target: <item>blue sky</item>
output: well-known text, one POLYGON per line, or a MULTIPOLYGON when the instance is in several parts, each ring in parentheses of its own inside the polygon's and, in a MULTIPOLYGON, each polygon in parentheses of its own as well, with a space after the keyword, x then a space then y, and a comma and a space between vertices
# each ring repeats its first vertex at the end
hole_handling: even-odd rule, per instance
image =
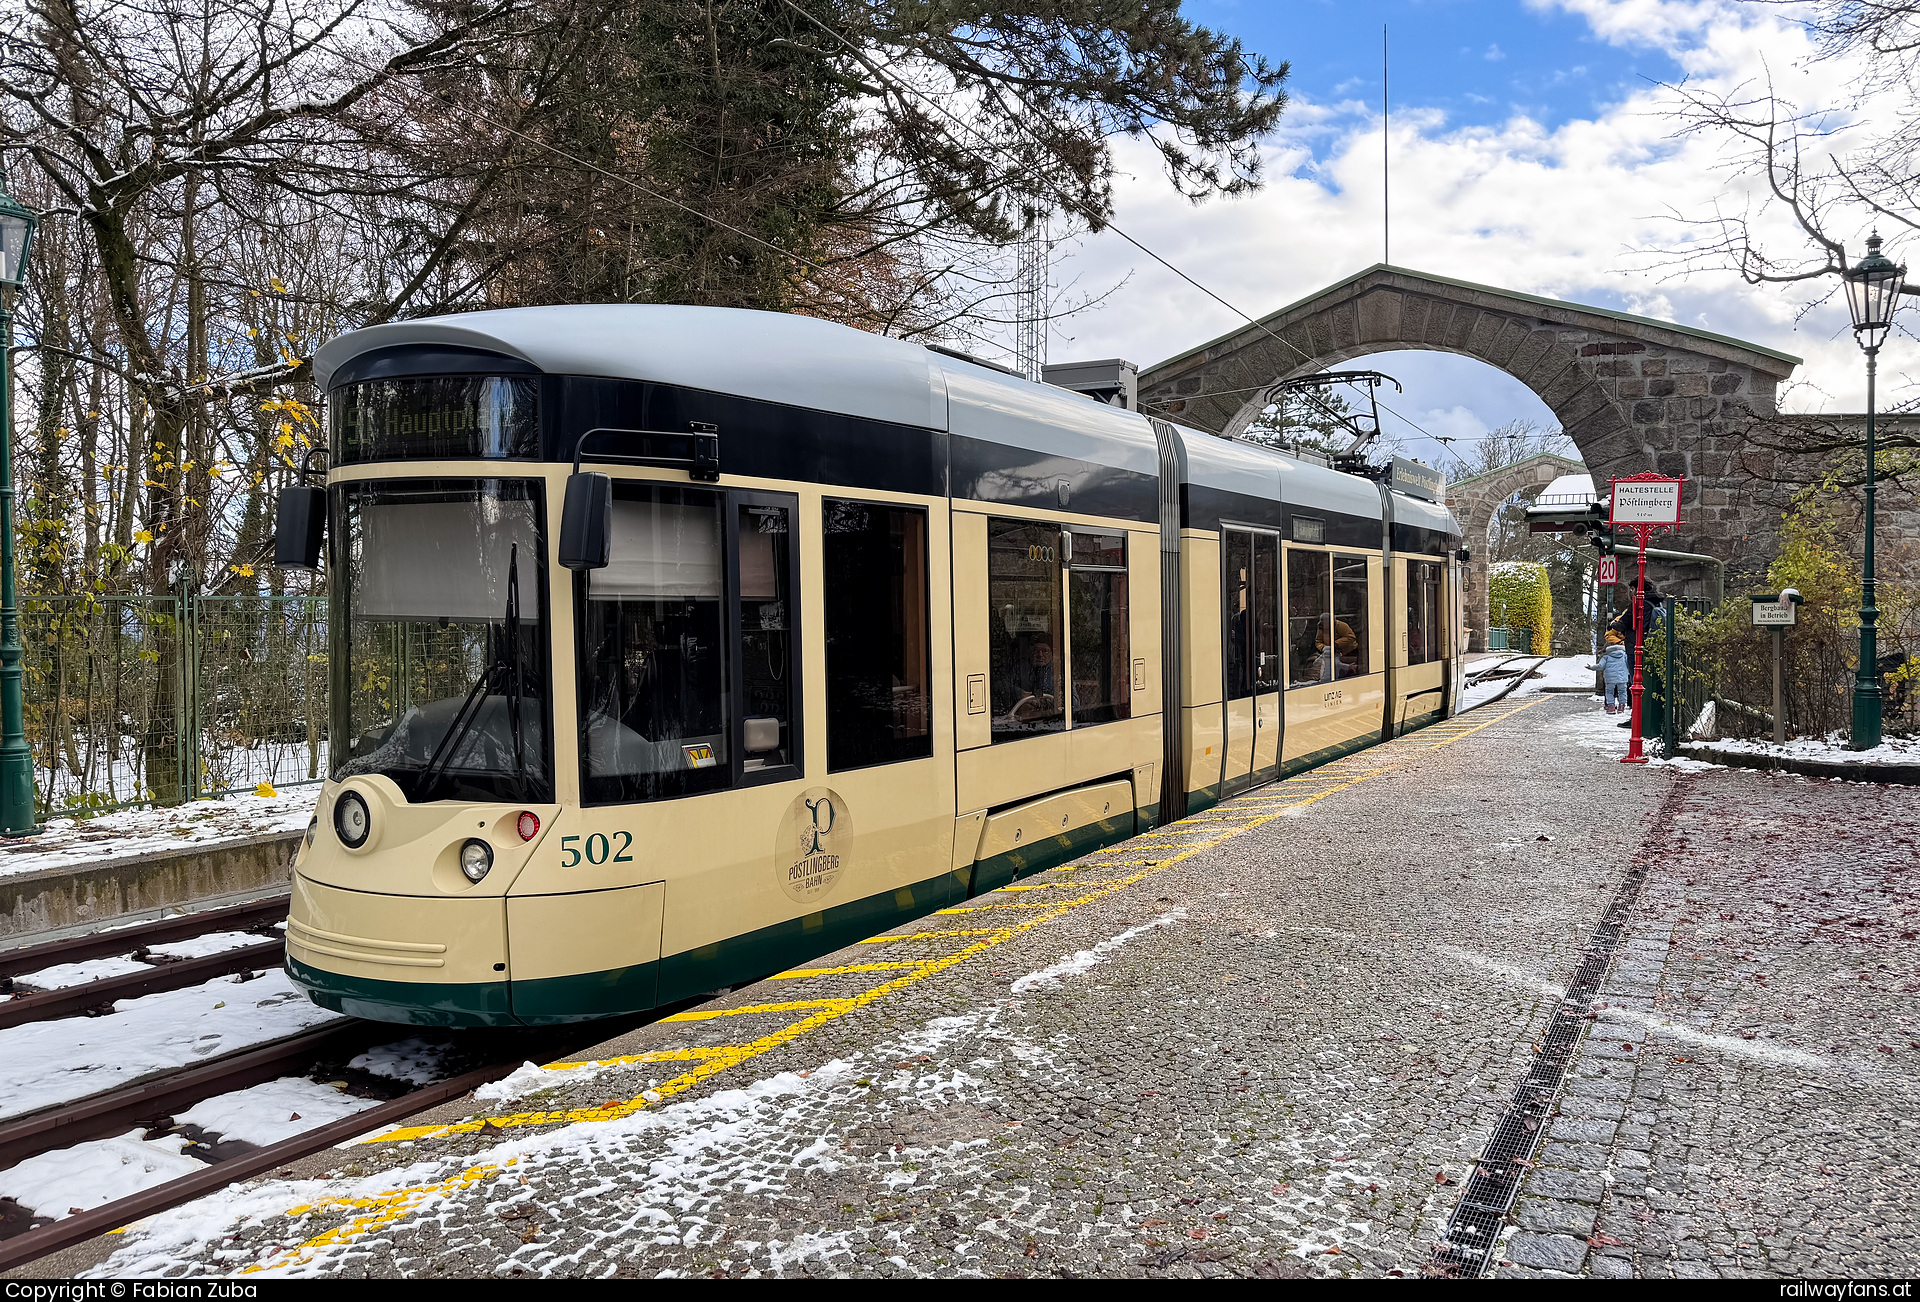
MULTIPOLYGON (((1267 183, 1255 194, 1193 206, 1172 192, 1149 148, 1117 140, 1116 218, 1121 228, 1253 316, 1277 309, 1381 260, 1380 26, 1391 26, 1393 263, 1447 276, 1662 319, 1751 341, 1808 359, 1780 400, 1788 411, 1859 411, 1861 365, 1839 306, 1804 290, 1747 286, 1725 268, 1682 274, 1672 255, 1689 237, 1683 219, 1746 209, 1781 248, 1801 237, 1759 206, 1758 184, 1729 169, 1724 141, 1678 130, 1670 114, 1674 82, 1731 93, 1769 75, 1787 79, 1804 104, 1846 95, 1857 70, 1808 62, 1809 48, 1790 7, 1745 0, 1300 0, 1282 5, 1246 0, 1186 0, 1192 19, 1239 36, 1250 50, 1292 63, 1290 110, 1263 149, 1267 183)), ((1109 234, 1075 239, 1057 253, 1054 287, 1066 296, 1111 291, 1099 307, 1054 325, 1050 358, 1121 356, 1148 365, 1240 326, 1239 318, 1109 234)), ((1524 387, 1481 363, 1437 353, 1402 353, 1373 361, 1407 385, 1392 404, 1429 432, 1470 439, 1518 417, 1551 426, 1553 417, 1524 387)), ((1910 362, 1890 347, 1881 368, 1890 401, 1920 391, 1920 346, 1910 362)), ((1458 470, 1442 448, 1388 419, 1411 453, 1458 470)))
POLYGON ((1251 51, 1292 64, 1291 91, 1327 104, 1354 98, 1376 107, 1381 99, 1381 36, 1383 23, 1389 31, 1391 108, 1440 109, 1455 126, 1496 124, 1520 112, 1551 128, 1577 117, 1591 117, 1652 81, 1673 80, 1680 68, 1664 51, 1649 47, 1622 48, 1596 38, 1583 17, 1506 0, 1291 0, 1287 3, 1190 0, 1182 9, 1192 20, 1239 37, 1251 51))

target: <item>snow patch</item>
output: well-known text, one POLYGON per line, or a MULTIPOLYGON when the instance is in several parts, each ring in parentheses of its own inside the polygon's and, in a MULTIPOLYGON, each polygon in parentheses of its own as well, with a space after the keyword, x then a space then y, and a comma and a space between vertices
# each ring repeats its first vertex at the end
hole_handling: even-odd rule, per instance
POLYGON ((64 1018, 0 1029, 0 1117, 17 1115, 120 1086, 147 1075, 290 1035, 340 1016, 314 1006, 282 971, 275 968, 252 980, 230 975, 197 986, 119 1001, 109 1016, 64 1018))
POLYGON ((304 831, 313 815, 320 787, 316 784, 297 788, 275 796, 235 795, 219 800, 194 801, 173 807, 130 809, 89 818, 50 818, 39 835, 0 844, 0 876, 63 868, 94 867, 114 860, 165 853, 268 834, 304 831))
POLYGON ((1065 977, 1082 974, 1105 960, 1105 956, 1137 936, 1156 928, 1172 925, 1186 917, 1186 909, 1176 908, 1100 942, 1092 948, 1062 958, 1059 962, 1021 977, 1012 984, 1011 993, 1023 994, 1040 987, 1057 984, 1065 977))
POLYGON ((357 1098, 331 1086, 298 1077, 285 1077, 202 1101, 189 1110, 174 1116, 177 1125, 198 1125, 204 1131, 215 1133, 223 1140, 238 1140, 264 1147, 378 1105, 378 1100, 357 1098))
POLYGON ((501 1103, 519 1100, 544 1090, 586 1082, 614 1068, 597 1064, 587 1064, 573 1067, 547 1068, 529 1061, 501 1080, 477 1088, 474 1092, 475 1099, 501 1103))
POLYGON ((204 1169, 202 1163, 180 1152, 185 1138, 172 1135, 153 1142, 143 1142, 140 1128, 121 1136, 84 1143, 31 1157, 0 1173, 0 1197, 11 1198, 42 1216, 62 1219, 204 1169))
POLYGON ((1776 748, 1770 741, 1751 739, 1722 739, 1711 743, 1715 748, 1727 751, 1849 765, 1876 765, 1887 764, 1920 765, 1920 737, 1887 738, 1880 746, 1864 751, 1851 750, 1843 734, 1836 733, 1824 739, 1808 738, 1793 739, 1776 748))
POLYGON ((69 988, 113 977, 154 971, 152 966, 127 957, 109 957, 50 967, 15 978, 17 984, 35 991, 49 991, 69 988))
POLYGON ((446 1076, 445 1061, 449 1046, 445 1042, 419 1037, 412 1038, 376 1046, 350 1060, 347 1067, 422 1087, 446 1076))
POLYGON ((241 931, 230 931, 204 934, 179 941, 149 946, 147 951, 153 955, 181 959, 204 957, 240 948, 267 943, 272 938, 241 931))

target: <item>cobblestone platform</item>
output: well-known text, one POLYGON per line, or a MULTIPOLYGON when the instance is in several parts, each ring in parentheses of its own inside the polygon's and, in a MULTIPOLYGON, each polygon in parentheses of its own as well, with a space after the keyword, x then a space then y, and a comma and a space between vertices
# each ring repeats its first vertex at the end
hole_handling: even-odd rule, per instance
POLYGON ((1744 773, 1630 769, 1594 744, 1588 702, 1538 698, 1482 710, 1251 795, 627 1035, 562 1069, 525 1071, 492 1098, 462 1106, 43 1262, 41 1274, 544 1275, 1417 1275, 1426 1271, 1470 1170, 1533 1056, 1569 973, 1650 830, 1655 863, 1494 1270, 1596 1274, 1913 1268, 1911 1196, 1894 1177, 1912 1164, 1913 1051, 1898 1002, 1914 985, 1896 950, 1914 901, 1898 866, 1869 852, 1868 816, 1912 839, 1910 795, 1744 773), (1778 817, 1818 800, 1855 801, 1864 826, 1831 866, 1786 822, 1748 825, 1747 801, 1778 817), (1769 870, 1788 895, 1755 894, 1769 870))
POLYGON ((1649 853, 1652 867, 1540 1161, 1515 1208, 1521 1231, 1506 1244, 1507 1274, 1546 1270, 1618 1277, 1913 1276, 1920 1271, 1920 983, 1920 793, 1906 788, 1731 770, 1686 776, 1649 853))

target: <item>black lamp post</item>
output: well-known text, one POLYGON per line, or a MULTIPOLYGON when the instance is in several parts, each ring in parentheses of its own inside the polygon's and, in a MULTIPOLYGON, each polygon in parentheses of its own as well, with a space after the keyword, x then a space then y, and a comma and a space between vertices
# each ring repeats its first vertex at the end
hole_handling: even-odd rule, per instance
POLYGON ((1856 750, 1872 749, 1882 742, 1882 692, 1878 670, 1874 560, 1876 473, 1875 418, 1875 383, 1877 354, 1890 329, 1892 315, 1902 289, 1906 268, 1891 261, 1880 252, 1882 241, 1876 232, 1867 239, 1867 254, 1859 264, 1844 274, 1846 295, 1856 337, 1867 358, 1866 473, 1865 485, 1866 509, 1862 587, 1860 651, 1853 696, 1851 747, 1856 750))
POLYGON ((24 284, 37 216, 13 200, 0 187, 0 835, 22 835, 35 831, 35 798, 31 751, 25 739, 21 659, 14 581, 14 492, 12 470, 12 423, 9 362, 12 339, 12 297, 24 284))

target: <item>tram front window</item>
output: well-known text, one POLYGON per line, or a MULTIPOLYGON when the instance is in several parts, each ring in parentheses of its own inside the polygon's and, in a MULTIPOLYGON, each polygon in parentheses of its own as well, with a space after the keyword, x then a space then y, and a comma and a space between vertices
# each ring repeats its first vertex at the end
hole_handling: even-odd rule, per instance
POLYGON ((411 802, 446 799, 547 801, 553 797, 545 703, 548 690, 544 527, 541 485, 532 480, 390 480, 345 484, 336 490, 335 519, 342 524, 335 572, 333 778, 376 773, 392 779, 411 802))

